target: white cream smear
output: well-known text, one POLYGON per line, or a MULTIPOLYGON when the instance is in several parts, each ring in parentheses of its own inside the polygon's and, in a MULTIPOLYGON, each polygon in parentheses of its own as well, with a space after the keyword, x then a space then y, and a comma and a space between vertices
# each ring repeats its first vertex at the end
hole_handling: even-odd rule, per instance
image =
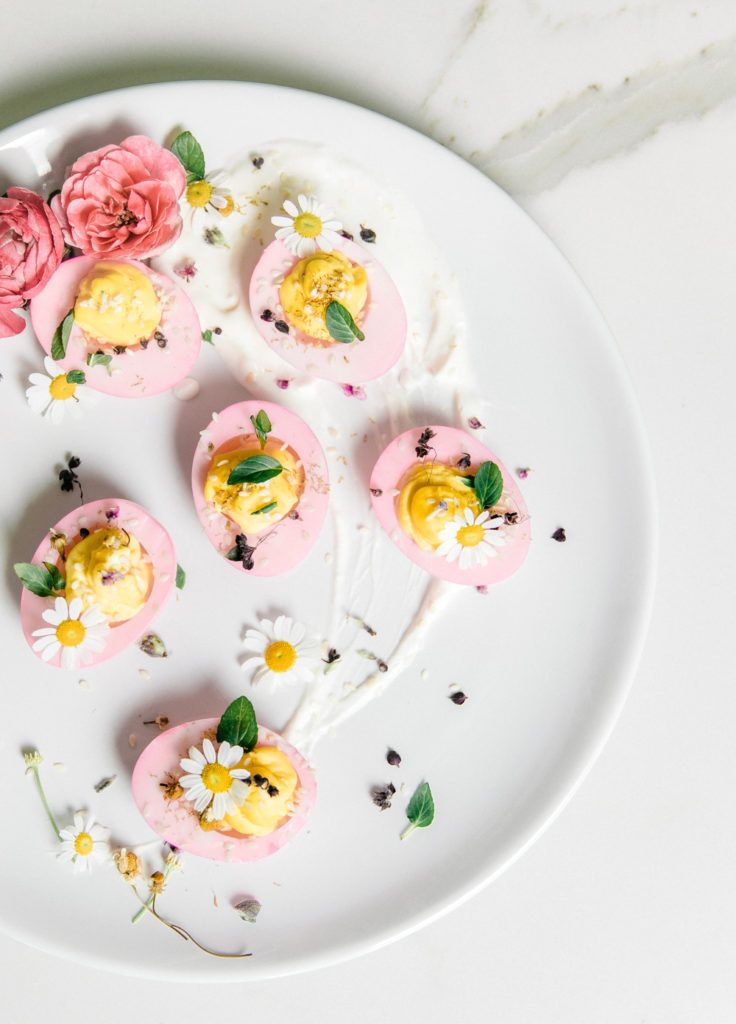
POLYGON ((460 586, 432 578, 400 554, 373 515, 368 488, 371 470, 382 450, 400 432, 434 423, 467 425, 467 416, 484 415, 481 403, 473 394, 464 344, 465 316, 457 282, 408 198, 330 148, 290 139, 267 143, 226 169, 223 185, 231 189, 238 210, 225 219, 215 212, 185 213, 185 227, 177 244, 154 261, 155 267, 177 280, 176 271, 192 260, 196 275, 182 284, 196 305, 203 328, 220 327, 221 333, 213 337, 216 348, 237 380, 258 396, 279 403, 299 414, 318 436, 328 457, 333 544, 324 570, 332 572, 332 592, 326 636, 341 657, 306 686, 300 702, 283 735, 307 756, 317 740, 382 693, 413 664, 431 627, 460 586), (304 376, 273 352, 258 332, 247 304, 249 278, 265 246, 275 238, 271 220, 287 198, 294 200, 300 193, 316 195, 393 278, 405 304, 408 323, 406 349, 396 366, 378 380, 362 385, 366 400, 344 396, 338 384, 304 376), (360 226, 375 230, 377 243, 361 243, 360 226), (204 233, 219 228, 222 244, 208 244, 204 233), (251 161, 255 151, 264 161, 259 169, 251 161), (289 381, 288 389, 279 388, 276 380, 289 381), (402 622, 391 610, 401 608, 402 622), (377 631, 372 637, 361 622, 377 631))

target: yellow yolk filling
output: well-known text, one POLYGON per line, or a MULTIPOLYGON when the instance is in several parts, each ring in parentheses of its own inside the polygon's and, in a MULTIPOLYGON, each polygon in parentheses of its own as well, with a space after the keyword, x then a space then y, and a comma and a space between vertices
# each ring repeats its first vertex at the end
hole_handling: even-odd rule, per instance
POLYGON ((267 835, 273 832, 287 814, 298 785, 298 776, 287 755, 276 746, 261 746, 244 755, 238 765, 249 771, 251 778, 257 773, 278 789, 278 795, 271 796, 263 789, 251 784, 247 798, 237 811, 226 815, 224 821, 228 827, 244 835, 259 836, 267 835))
POLYGON ((279 293, 285 316, 290 324, 310 337, 325 341, 332 341, 325 324, 325 311, 330 302, 336 300, 348 309, 357 324, 367 301, 368 293, 367 275, 362 266, 352 264, 348 258, 338 251, 315 253, 300 260, 284 280, 279 293))
POLYGON ((75 544, 66 558, 66 599, 81 598, 84 609, 95 604, 110 622, 123 622, 129 620, 143 607, 151 588, 153 569, 137 539, 119 528, 105 528, 93 532, 75 544))
POLYGON ((74 308, 74 321, 92 341, 105 345, 129 347, 151 337, 160 324, 162 312, 159 299, 149 278, 141 270, 127 264, 110 261, 101 261, 86 275, 80 283, 74 308))
POLYGON ((257 436, 243 440, 241 446, 234 450, 215 454, 205 480, 204 493, 205 501, 237 524, 246 535, 261 533, 285 517, 296 505, 303 489, 304 474, 293 453, 278 439, 269 437, 262 450, 257 436), (227 480, 232 470, 246 458, 261 454, 270 455, 282 465, 283 470, 279 475, 261 483, 252 483, 228 485, 227 480), (266 512, 257 511, 273 503, 275 507, 266 512))
POLYGON ((426 462, 414 467, 404 479, 397 501, 397 518, 402 528, 422 550, 431 551, 441 545, 440 535, 444 526, 469 507, 476 516, 480 509, 474 490, 464 482, 463 478, 471 474, 471 469, 464 470, 438 463, 426 462))

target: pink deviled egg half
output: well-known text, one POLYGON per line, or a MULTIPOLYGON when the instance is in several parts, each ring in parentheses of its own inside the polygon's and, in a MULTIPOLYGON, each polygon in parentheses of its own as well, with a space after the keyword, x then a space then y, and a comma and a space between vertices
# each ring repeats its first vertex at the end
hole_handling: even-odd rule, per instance
POLYGON ((125 499, 115 498, 89 502, 62 518, 39 544, 31 563, 19 563, 14 567, 23 584, 20 611, 23 633, 34 654, 53 667, 75 670, 81 667, 92 667, 122 652, 144 635, 175 587, 177 567, 173 544, 167 531, 141 507, 125 499))
POLYGON ((130 259, 101 260, 88 256, 79 256, 62 262, 42 292, 32 300, 30 310, 32 326, 42 347, 65 370, 84 370, 88 386, 106 394, 127 398, 145 397, 167 391, 189 374, 199 354, 202 342, 200 323, 195 308, 186 294, 170 279, 139 261, 130 259), (73 316, 66 323, 68 333, 62 350, 58 350, 60 326, 72 311, 73 316))
POLYGON ((323 525, 329 501, 329 475, 325 456, 319 440, 303 420, 290 410, 272 402, 246 401, 232 405, 213 415, 212 421, 201 433, 195 452, 192 469, 192 489, 196 510, 203 528, 213 547, 237 569, 251 576, 275 576, 290 571, 304 559, 317 540, 323 525), (241 479, 236 483, 229 482, 234 471, 241 479))
POLYGON ((529 513, 519 488, 501 461, 476 438, 457 428, 435 425, 410 430, 396 437, 381 454, 372 472, 370 483, 372 505, 380 523, 401 552, 432 575, 456 583, 478 586, 499 583, 514 574, 525 560, 531 537, 529 513))
POLYGON ((141 752, 132 775, 133 798, 146 822, 161 839, 185 852, 215 861, 246 862, 268 857, 278 851, 301 830, 315 804, 317 788, 312 769, 300 753, 280 735, 259 725, 256 746, 248 751, 233 744, 218 741, 218 718, 206 718, 178 725, 160 734, 141 752), (222 795, 218 813, 224 815, 219 821, 214 817, 216 789, 222 795))
MULTIPOLYGON (((363 246, 332 232, 329 241, 330 251, 297 256, 278 238, 266 247, 252 274, 249 292, 250 309, 257 328, 270 347, 297 369, 310 375, 340 383, 361 383, 381 377, 395 364, 403 352, 407 330, 406 312, 399 292, 386 270, 363 246), (284 304, 284 282, 299 270, 304 260, 314 260, 326 256, 334 259, 334 253, 343 256, 348 268, 363 268, 368 295, 355 321, 364 337, 346 342, 311 335, 296 322, 284 304)), ((317 303, 324 305, 324 295, 320 296, 321 280, 318 273, 309 290, 317 303)), ((304 304, 309 312, 310 295, 304 304)))

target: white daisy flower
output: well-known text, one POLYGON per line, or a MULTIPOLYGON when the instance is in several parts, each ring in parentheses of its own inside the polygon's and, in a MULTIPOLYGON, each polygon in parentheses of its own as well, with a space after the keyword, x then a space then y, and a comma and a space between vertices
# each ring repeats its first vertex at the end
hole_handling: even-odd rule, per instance
POLYGON ((244 644, 246 650, 254 653, 241 663, 244 669, 255 667, 254 684, 264 680, 287 683, 312 680, 320 661, 320 651, 317 641, 308 635, 305 627, 282 614, 273 622, 261 619, 260 629, 247 629, 244 644))
POLYGON ((335 219, 333 211, 315 197, 299 194, 298 199, 299 207, 290 200, 284 201, 283 208, 287 216, 278 215, 271 218, 273 224, 277 226, 276 237, 282 240, 289 250, 299 257, 319 251, 330 251, 340 242, 339 232, 342 226, 341 222, 335 219))
POLYGON ((28 403, 32 410, 41 415, 46 415, 52 423, 59 423, 67 413, 77 419, 81 414, 86 396, 84 385, 86 378, 84 371, 80 370, 65 371, 49 357, 45 357, 44 365, 47 374, 33 373, 29 376, 30 387, 25 391, 28 403))
POLYGON ((61 668, 73 669, 90 661, 92 654, 102 651, 105 645, 105 636, 109 630, 106 618, 95 604, 82 611, 82 600, 76 596, 69 603, 64 597, 56 597, 53 609, 47 609, 42 614, 43 619, 49 626, 33 631, 33 636, 38 638, 33 644, 33 650, 39 652, 43 661, 50 661, 61 649, 61 668))
POLYGON ((73 863, 74 872, 81 873, 91 871, 95 864, 103 862, 110 857, 109 830, 96 823, 93 816, 86 817, 81 811, 74 814, 74 825, 60 830, 61 846, 57 856, 60 861, 73 863))
POLYGON ((457 515, 443 529, 440 534, 440 545, 436 552, 450 562, 457 561, 460 569, 467 569, 479 565, 484 565, 498 553, 496 549, 505 545, 506 541, 504 533, 500 529, 504 522, 504 516, 493 515, 487 510, 482 511, 476 518, 470 508, 466 508, 463 513, 457 515))
POLYGON ((194 209, 204 209, 210 207, 226 217, 232 213, 235 207, 231 190, 222 184, 226 179, 224 171, 218 171, 206 175, 204 178, 192 182, 187 186, 185 195, 188 204, 194 209))
POLYGON ((246 769, 236 767, 244 752, 241 746, 232 746, 224 740, 217 751, 209 738, 204 738, 201 751, 193 746, 189 748, 189 756, 180 761, 181 768, 187 773, 180 778, 179 783, 185 791, 185 798, 193 802, 195 811, 202 814, 212 803, 212 814, 217 821, 243 804, 248 794, 248 786, 243 780, 249 779, 249 773, 246 769))

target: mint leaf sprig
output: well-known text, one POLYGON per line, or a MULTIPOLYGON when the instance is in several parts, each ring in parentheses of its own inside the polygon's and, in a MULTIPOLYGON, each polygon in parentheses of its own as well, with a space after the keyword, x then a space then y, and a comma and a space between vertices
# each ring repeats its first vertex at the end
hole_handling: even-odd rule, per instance
POLYGON ((15 563, 13 567, 16 575, 25 589, 40 597, 55 597, 64 592, 66 585, 66 581, 56 566, 49 562, 44 562, 40 565, 20 562, 22 563, 15 563))
POLYGON ((261 409, 256 415, 251 415, 250 420, 253 426, 262 450, 265 446, 268 434, 272 429, 272 424, 265 410, 261 409))
POLYGON ((69 338, 74 322, 74 311, 73 306, 67 313, 57 327, 53 335, 50 353, 53 360, 57 362, 65 358, 69 338))
POLYGON ((429 783, 425 781, 418 786, 410 800, 406 812, 409 823, 400 836, 402 840, 408 837, 415 829, 428 827, 434 821, 435 809, 433 797, 429 783))
POLYGON ((265 455, 255 455, 247 458, 238 463, 231 471, 227 480, 227 485, 263 483, 277 476, 283 472, 283 467, 279 461, 271 456, 265 455))
POLYGON ((171 151, 181 163, 187 175, 187 185, 205 178, 205 160, 202 147, 190 131, 182 131, 174 140, 171 145, 171 151))
POLYGON ((232 745, 241 746, 246 754, 256 746, 258 739, 258 726, 253 706, 246 696, 240 696, 229 705, 221 717, 217 730, 217 740, 221 743, 226 741, 232 745))
POLYGON ((493 461, 484 461, 479 467, 474 477, 470 475, 463 478, 466 484, 474 490, 481 510, 485 510, 491 508, 499 502, 503 492, 503 477, 500 469, 493 461))
POLYGON ((325 324, 328 332, 333 339, 339 342, 347 344, 357 340, 361 341, 365 340, 365 335, 357 325, 348 309, 337 300, 333 300, 327 306, 325 312, 325 324))

